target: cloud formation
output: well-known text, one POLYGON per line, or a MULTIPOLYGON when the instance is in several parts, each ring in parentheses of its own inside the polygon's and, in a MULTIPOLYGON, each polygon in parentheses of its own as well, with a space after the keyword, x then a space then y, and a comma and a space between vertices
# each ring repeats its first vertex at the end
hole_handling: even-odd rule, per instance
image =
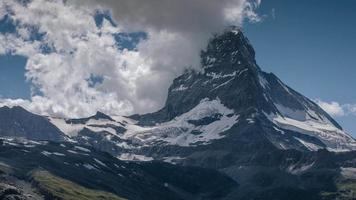
POLYGON ((241 0, 214 0, 210 1, 200 0, 155 0, 149 1, 129 0, 77 0, 73 1, 57 0, 39 0, 25 1, 4 0, 0 2, 0 20, 7 14, 16 25, 16 32, 11 34, 0 34, 0 54, 25 55, 28 59, 26 67, 26 77, 33 85, 33 94, 31 100, 15 99, 0 99, 0 105, 20 105, 34 112, 41 114, 68 117, 79 117, 91 115, 98 110, 110 114, 128 114, 149 112, 157 109, 163 105, 166 97, 167 90, 174 77, 178 76, 186 67, 199 68, 200 63, 199 56, 201 49, 205 47, 207 40, 214 32, 218 32, 227 25, 241 25, 244 20, 259 21, 259 17, 254 11, 261 1, 241 0), (147 39, 140 41, 135 50, 126 49, 117 43, 117 33, 140 31, 147 33, 147 39), (98 27, 94 20, 96 12, 111 9, 117 25, 112 24, 109 19, 104 19, 102 26, 98 27), (101 77, 102 81, 98 84, 92 85, 89 80, 94 76, 101 77))
POLYGON ((114 16, 121 25, 128 27, 141 29, 144 27, 159 30, 166 30, 172 32, 208 32, 215 31, 227 25, 234 24, 241 24, 244 19, 247 18, 254 21, 258 21, 259 19, 258 15, 253 10, 260 5, 261 1, 231 0, 212 0, 208 1, 204 0, 182 0, 178 1, 174 0, 152 0, 148 1, 136 0, 82 0, 82 3, 89 2, 93 5, 102 5, 110 8, 114 16))
POLYGON ((351 115, 355 115, 356 117, 356 104, 343 104, 343 105, 339 103, 334 101, 330 102, 326 102, 321 100, 316 100, 316 103, 329 114, 335 117, 347 116, 351 115))

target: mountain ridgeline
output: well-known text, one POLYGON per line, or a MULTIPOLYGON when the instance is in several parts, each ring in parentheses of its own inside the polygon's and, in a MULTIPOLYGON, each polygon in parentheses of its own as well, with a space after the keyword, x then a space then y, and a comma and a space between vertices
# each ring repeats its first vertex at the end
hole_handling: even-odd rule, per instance
MULTIPOLYGON (((93 116, 80 119, 66 119, 34 115, 18 107, 0 109, 0 134, 4 139, 2 151, 11 153, 12 159, 4 153, 0 154, 0 161, 8 166, 12 166, 27 174, 31 171, 40 172, 58 181, 64 179, 74 184, 101 191, 106 195, 117 195, 117 198, 142 199, 240 199, 354 199, 356 188, 356 141, 342 129, 340 125, 315 103, 286 85, 275 74, 263 72, 255 60, 255 50, 239 28, 230 28, 222 33, 214 36, 201 54, 202 71, 187 70, 174 80, 169 89, 166 103, 159 111, 142 115, 125 116, 109 116, 100 112, 93 116), (93 179, 103 173, 100 184, 83 176, 81 169, 90 174, 93 179), (20 168, 19 164, 22 160, 34 158, 25 166, 20 168), (24 158, 21 152, 25 152, 28 156, 24 158), (41 159, 35 152, 41 152, 41 159), (210 173, 213 179, 206 178, 210 173), (45 144, 43 140, 52 142, 45 144)), ((54 195, 47 182, 40 189, 46 188, 47 193, 54 195)), ((28 180, 36 180, 36 172, 28 180)))

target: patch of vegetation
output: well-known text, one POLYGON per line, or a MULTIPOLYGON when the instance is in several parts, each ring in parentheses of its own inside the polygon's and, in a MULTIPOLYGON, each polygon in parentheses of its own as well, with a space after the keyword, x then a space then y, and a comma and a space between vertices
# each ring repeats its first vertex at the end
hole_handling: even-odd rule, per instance
POLYGON ((333 192, 322 192, 321 195, 324 200, 330 200, 328 199, 339 200, 352 200, 356 199, 356 180, 346 179, 348 180, 343 180, 336 183, 337 191, 333 192))
POLYGON ((35 184, 39 189, 46 197, 48 199, 72 200, 125 200, 111 193, 95 190, 89 189, 67 180, 63 179, 52 174, 47 171, 36 170, 31 175, 31 176, 35 184))

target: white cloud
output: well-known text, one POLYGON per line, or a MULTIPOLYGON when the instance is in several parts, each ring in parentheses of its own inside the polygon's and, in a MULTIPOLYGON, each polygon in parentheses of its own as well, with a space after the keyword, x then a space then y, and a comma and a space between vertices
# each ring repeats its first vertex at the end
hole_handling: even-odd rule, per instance
POLYGON ((6 14, 6 10, 3 2, 1 0, 0 5, 0 19, 2 19, 6 14))
POLYGON ((88 3, 95 6, 105 6, 111 9, 115 17, 123 26, 131 28, 142 29, 143 27, 158 30, 166 30, 170 32, 198 32, 215 31, 233 23, 233 24, 240 25, 245 18, 255 21, 259 21, 258 16, 254 11, 260 4, 260 0, 183 0, 156 0, 152 1, 132 0, 78 0, 71 2, 83 4, 88 3))
POLYGON ((34 54, 39 51, 40 47, 40 43, 36 41, 24 41, 23 38, 19 38, 13 35, 8 34, 6 35, 1 35, 0 33, 0 54, 10 53, 20 55, 30 55, 34 54))
POLYGON ((324 110, 328 113, 333 116, 344 116, 345 114, 343 107, 338 103, 336 102, 329 102, 331 103, 320 101, 322 100, 317 100, 316 103, 324 110))
POLYGON ((356 104, 343 104, 343 105, 337 102, 331 101, 333 102, 325 102, 321 100, 316 100, 316 103, 324 110, 331 115, 336 117, 343 116, 352 115, 356 115, 356 104))
POLYGON ((259 5, 260 1, 236 0, 213 0, 208 2, 204 0, 184 1, 157 0, 155 3, 135 0, 125 1, 104 0, 91 2, 90 6, 85 6, 82 0, 71 1, 59 0, 54 1, 44 0, 33 0, 26 5, 12 0, 0 0, 0 18, 4 17, 5 7, 10 10, 11 16, 18 24, 16 34, 0 35, 0 54, 7 53, 22 55, 28 57, 26 68, 26 76, 43 95, 39 96, 34 93, 31 100, 13 99, 0 99, 0 105, 20 105, 36 113, 50 115, 72 117, 87 116, 94 113, 98 110, 110 114, 130 114, 154 111, 163 105, 169 85, 175 77, 187 67, 199 68, 199 52, 205 45, 212 32, 219 32, 224 26, 231 24, 240 25, 245 18, 258 22, 259 18, 253 10, 259 5), (148 39, 139 43, 136 51, 118 50, 113 33, 132 30, 145 31, 148 35, 148 39), (120 26, 116 27, 104 19, 104 26, 98 29, 93 18, 97 8, 102 6, 112 8, 115 18, 120 26), (36 27, 44 36, 41 41, 29 41, 30 31, 29 27, 36 27), (87 81, 93 74, 104 78, 103 83, 91 88, 87 81), (41 52, 43 44, 51 47, 56 51, 49 53, 41 52))
MULTIPOLYGON (((137 30, 147 32, 149 37, 148 40, 140 44, 138 48, 143 58, 150 63, 150 67, 157 73, 164 71, 169 71, 167 80, 171 80, 182 72, 185 68, 190 67, 197 69, 200 67, 200 51, 206 47, 208 39, 214 34, 221 31, 230 25, 235 25, 240 26, 245 19, 254 22, 260 21, 259 16, 254 12, 261 2, 260 0, 183 0, 157 0, 153 1, 131 0, 78 0, 72 2, 85 4, 96 7, 103 7, 110 8, 116 20, 124 30, 137 30)), ((169 83, 165 83, 166 89, 169 83)))

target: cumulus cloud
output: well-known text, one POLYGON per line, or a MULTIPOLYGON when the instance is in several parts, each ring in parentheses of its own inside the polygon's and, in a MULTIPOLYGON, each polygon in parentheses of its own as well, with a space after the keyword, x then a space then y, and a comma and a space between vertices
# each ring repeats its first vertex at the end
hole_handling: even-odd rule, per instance
POLYGON ((214 31, 227 25, 234 24, 240 25, 245 18, 254 21, 258 21, 259 19, 258 15, 254 12, 255 8, 259 6, 261 2, 259 0, 255 1, 241 0, 212 0, 208 1, 204 0, 182 0, 178 1, 174 0, 152 0, 148 1, 136 0, 81 0, 80 3, 90 3, 91 5, 98 6, 102 5, 110 8, 114 16, 120 24, 127 27, 139 29, 146 28, 151 28, 157 30, 166 30, 174 32, 207 32, 214 31))
POLYGON ((344 116, 345 114, 344 108, 338 103, 336 102, 324 102, 320 100, 317 100, 316 103, 324 110, 328 113, 333 116, 344 116))
POLYGON ((355 115, 356 117, 356 104, 341 104, 337 102, 333 101, 331 102, 327 102, 320 100, 316 100, 316 103, 323 109, 328 113, 333 116, 338 117, 342 116, 355 115))
POLYGON ((26 77, 33 85, 35 91, 30 100, 15 99, 0 99, 0 105, 20 105, 32 111, 40 114, 70 117, 78 117, 87 116, 94 113, 98 110, 110 114, 128 114, 149 112, 157 109, 163 105, 166 97, 167 90, 174 77, 178 76, 187 67, 198 69, 200 62, 199 58, 200 50, 205 47, 207 40, 214 32, 218 32, 227 25, 241 25, 244 20, 259 21, 259 17, 254 11, 261 1, 241 0, 214 0, 210 1, 200 0, 155 0, 149 1, 129 0, 77 0, 73 1, 57 0, 39 0, 25 1, 3 0, 0 3, 0 19, 7 13, 16 24, 16 33, 0 35, 0 54, 7 53, 21 55, 28 57, 26 68, 26 77), (114 34, 131 32, 140 31, 147 33, 147 39, 140 41, 134 51, 119 47, 114 34), (105 18, 102 26, 98 27, 94 21, 94 17, 98 10, 106 10, 110 9, 118 25, 113 24, 105 18), (102 77, 102 82, 94 85, 87 82, 94 76, 102 77), (34 29, 39 38, 33 40, 34 29))
POLYGON ((152 0, 148 1, 134 0, 82 0, 73 2, 88 3, 92 6, 103 6, 110 9, 114 17, 124 30, 144 31, 148 33, 149 39, 141 43, 138 48, 144 58, 150 61, 151 68, 158 72, 162 70, 170 70, 175 76, 182 71, 185 67, 199 68, 200 62, 199 53, 206 45, 208 40, 213 34, 221 31, 230 25, 234 25, 241 26, 244 20, 246 19, 252 22, 257 22, 261 20, 255 12, 261 2, 260 0, 212 0, 208 1, 204 0, 152 0))

